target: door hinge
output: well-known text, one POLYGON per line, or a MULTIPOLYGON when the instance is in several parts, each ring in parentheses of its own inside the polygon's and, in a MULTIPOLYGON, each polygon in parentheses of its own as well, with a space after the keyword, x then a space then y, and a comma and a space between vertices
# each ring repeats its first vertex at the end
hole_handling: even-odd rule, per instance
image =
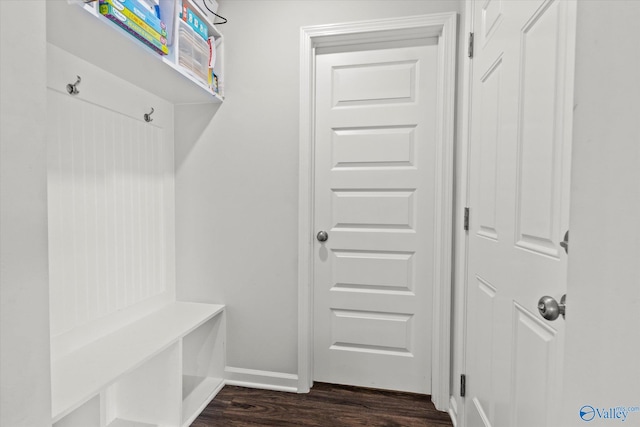
POLYGON ((465 374, 461 374, 460 381, 460 395, 461 397, 465 397, 466 393, 466 376, 465 374))
POLYGON ((465 207, 464 210, 464 230, 467 231, 469 230, 469 223, 470 209, 469 207, 465 207))
POLYGON ((473 58, 474 54, 474 33, 469 33, 468 52, 468 56, 469 58, 473 58))

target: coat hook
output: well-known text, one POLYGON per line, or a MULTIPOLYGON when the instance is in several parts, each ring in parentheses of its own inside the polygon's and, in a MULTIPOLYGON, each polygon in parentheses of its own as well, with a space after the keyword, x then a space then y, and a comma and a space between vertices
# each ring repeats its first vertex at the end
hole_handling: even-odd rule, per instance
POLYGON ((154 120, 151 117, 151 116, 154 112, 154 108, 152 106, 151 109, 150 113, 147 114, 146 112, 144 115, 144 120, 148 123, 154 120))
POLYGON ((66 88, 68 93, 71 95, 77 95, 79 92, 76 86, 81 82, 81 77, 77 75, 77 79, 75 83, 71 84, 67 84, 66 88))

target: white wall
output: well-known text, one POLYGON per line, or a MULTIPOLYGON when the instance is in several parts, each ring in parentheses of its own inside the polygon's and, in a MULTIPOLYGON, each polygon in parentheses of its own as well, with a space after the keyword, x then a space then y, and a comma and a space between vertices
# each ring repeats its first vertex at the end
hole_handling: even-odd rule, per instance
MULTIPOLYGON (((600 409, 621 406, 640 406, 640 222, 640 90, 640 57, 637 45, 637 24, 640 20, 640 2, 599 1, 578 3, 574 126, 569 267, 568 276, 564 388, 565 402, 563 406, 564 426, 578 426, 586 424, 578 414, 584 404, 600 409)), ((625 425, 640 425, 640 412, 629 414, 625 425)), ((617 421, 595 418, 592 425, 606 425, 617 421)))
POLYGON ((47 221, 46 140, 45 135, 46 113, 46 61, 45 2, 2 0, 0 4, 0 255, 0 424, 4 427, 29 427, 51 425, 49 353, 49 308, 47 246, 47 221), (28 17, 28 25, 19 17, 28 17))
POLYGON ((458 0, 430 1, 336 1, 306 0, 302 1, 220 0, 220 13, 229 19, 229 23, 219 27, 225 36, 226 100, 209 123, 212 112, 195 107, 176 109, 176 192, 177 280, 178 298, 184 300, 225 302, 228 306, 228 365, 234 367, 293 374, 297 373, 297 264, 299 84, 299 30, 303 26, 442 12, 459 11, 462 4, 458 0), (184 125, 187 117, 196 118, 189 126, 184 125))

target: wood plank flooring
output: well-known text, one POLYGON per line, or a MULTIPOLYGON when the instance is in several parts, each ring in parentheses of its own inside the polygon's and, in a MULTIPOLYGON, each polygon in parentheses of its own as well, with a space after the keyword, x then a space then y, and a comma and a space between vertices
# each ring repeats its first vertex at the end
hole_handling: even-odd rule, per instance
POLYGON ((309 394, 300 394, 253 389, 231 386, 225 386, 216 397, 193 423, 191 427, 270 426, 315 426, 326 427, 379 426, 392 427, 433 427, 452 426, 449 415, 434 408, 429 396, 321 383, 316 383, 309 394))

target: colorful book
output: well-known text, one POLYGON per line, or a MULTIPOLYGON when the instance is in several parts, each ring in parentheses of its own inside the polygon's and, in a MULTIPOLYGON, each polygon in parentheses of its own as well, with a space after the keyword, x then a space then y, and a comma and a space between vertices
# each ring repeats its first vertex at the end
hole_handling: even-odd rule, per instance
POLYGON ((125 8, 132 12, 141 21, 157 32, 160 36, 167 37, 167 29, 166 24, 162 21, 153 13, 143 6, 136 0, 100 0, 100 4, 110 4, 117 10, 123 13, 125 8))
POLYGON ((161 45, 167 45, 167 38, 159 33, 144 21, 136 14, 132 11, 125 7, 119 8, 113 3, 118 3, 117 0, 100 0, 100 5, 111 5, 115 9, 121 13, 128 19, 134 22, 141 28, 145 31, 152 37, 160 41, 161 45))
POLYGON ((170 52, 166 44, 166 38, 164 44, 158 39, 150 34, 132 19, 125 15, 130 15, 132 12, 125 8, 121 11, 117 10, 113 5, 107 2, 101 3, 99 9, 101 14, 116 24, 149 47, 161 55, 166 55, 170 52))
POLYGON ((202 20, 189 8, 183 3, 182 11, 180 14, 180 18, 185 22, 201 37, 206 41, 208 38, 208 26, 202 22, 202 20))

